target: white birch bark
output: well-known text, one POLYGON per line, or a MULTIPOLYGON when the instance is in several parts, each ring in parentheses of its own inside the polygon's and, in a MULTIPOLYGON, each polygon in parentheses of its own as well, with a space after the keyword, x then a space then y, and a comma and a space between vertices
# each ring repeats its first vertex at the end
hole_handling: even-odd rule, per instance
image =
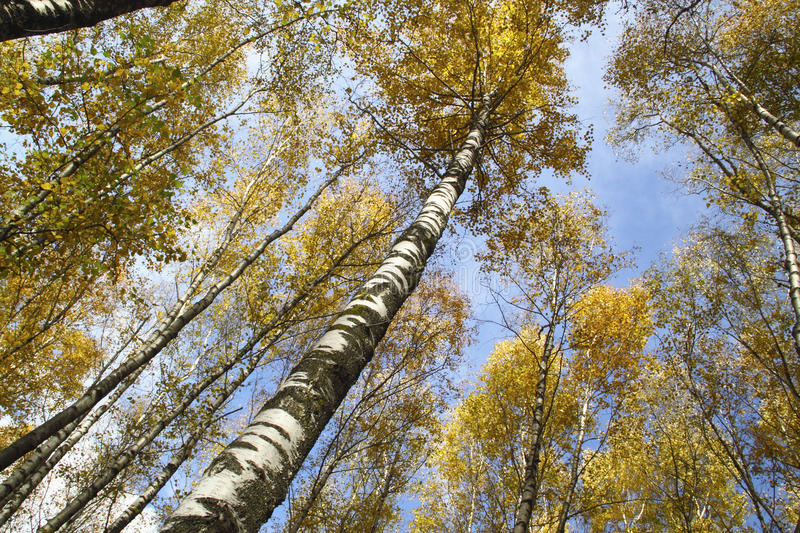
POLYGON ((145 368, 141 367, 128 378, 123 385, 117 388, 104 404, 83 419, 73 421, 44 443, 34 453, 36 457, 34 461, 26 461, 6 479, 0 487, 2 511, 0 511, 0 527, 6 523, 44 478, 87 432, 124 393, 136 380, 145 368))
POLYGON ((285 500, 289 485, 329 420, 372 356, 397 311, 416 286, 428 260, 443 232, 455 203, 463 190, 483 144, 490 107, 488 98, 477 115, 465 141, 450 164, 443 178, 429 196, 416 219, 397 240, 375 273, 357 292, 335 321, 295 367, 273 397, 267 401, 249 426, 214 460, 190 493, 167 520, 161 531, 172 533, 195 532, 255 532, 269 519, 274 509, 285 500))
POLYGON ((0 7, 0 41, 66 31, 72 29, 92 26, 101 21, 109 19, 144 8, 169 5, 175 0, 117 0, 113 1, 103 0, 6 0, 0 7))
POLYGON ((741 97, 758 117, 774 129, 782 136, 797 147, 800 148, 800 134, 785 122, 771 113, 758 102, 751 94, 748 88, 740 78, 730 71, 726 71, 741 90, 736 90, 729 82, 726 76, 715 66, 707 62, 699 61, 698 63, 709 68, 726 87, 741 97))

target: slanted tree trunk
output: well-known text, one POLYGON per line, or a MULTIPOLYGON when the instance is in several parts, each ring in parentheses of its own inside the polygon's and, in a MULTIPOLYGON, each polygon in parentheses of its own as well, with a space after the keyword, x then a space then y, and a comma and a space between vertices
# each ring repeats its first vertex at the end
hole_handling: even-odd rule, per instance
POLYGON ((325 468, 321 475, 315 480, 309 493, 304 499, 299 509, 287 525, 283 533, 297 533, 300 529, 322 491, 325 487, 337 464, 336 460, 332 460, 325 468))
POLYGON ((788 141, 800 149, 800 134, 792 128, 785 122, 771 113, 758 102, 752 95, 752 93, 743 81, 730 71, 726 72, 733 80, 740 90, 736 90, 729 81, 727 76, 723 73, 714 65, 703 61, 698 61, 699 64, 710 69, 721 83, 728 89, 738 94, 758 117, 770 126, 788 141))
POLYGON ((395 443, 395 451, 390 462, 384 453, 385 466, 381 478, 381 482, 378 488, 376 502, 371 526, 367 533, 377 533, 380 526, 380 514, 391 491, 391 485, 395 476, 393 468, 399 460, 404 447, 402 442, 395 443))
POLYGON ((306 352, 273 397, 265 403, 250 425, 214 460, 188 496, 184 499, 162 528, 162 532, 256 532, 284 500, 291 482, 328 422, 373 355, 375 349, 398 310, 417 285, 428 260, 443 232, 455 203, 462 192, 484 142, 492 98, 486 98, 471 127, 466 139, 450 164, 442 180, 433 190, 416 219, 397 240, 375 273, 360 288, 335 321, 310 350, 306 352))
POLYGON ((37 457, 36 461, 28 461, 24 463, 6 479, 0 487, 0 508, 0 528, 4 525, 36 488, 44 478, 87 432, 116 402, 138 378, 145 368, 141 367, 128 378, 124 384, 116 389, 106 402, 80 422, 74 421, 63 429, 59 433, 52 441, 46 442, 36 450, 37 457))
POLYGON ((61 32, 77 28, 93 26, 99 22, 148 7, 167 6, 175 0, 5 0, 0 7, 0 41, 4 41, 24 37, 61 32))
POLYGON ((535 394, 534 416, 532 427, 532 442, 526 458, 525 476, 520 492, 520 498, 518 503, 513 533, 527 533, 531 517, 537 498, 540 481, 538 474, 544 424, 544 406, 548 374, 553 342, 552 326, 547 329, 542 356, 539 363, 539 371, 535 394))
MULTIPOLYGON (((743 127, 739 126, 740 134, 743 141, 755 158, 758 166, 765 179, 770 209, 769 213, 773 216, 784 251, 784 269, 789 282, 788 298, 795 318, 792 330, 795 351, 800 355, 800 265, 798 265, 798 256, 793 237, 786 219, 784 206, 777 192, 775 178, 761 153, 743 127)), ((787 379, 796 398, 799 396, 790 372, 786 372, 787 379)))
MULTIPOLYGON (((350 166, 349 162, 322 184, 301 209, 280 228, 267 235, 251 253, 240 261, 231 273, 207 289, 203 297, 189 305, 188 299, 194 296, 204 278, 200 277, 187 290, 183 297, 175 303, 165 319, 161 323, 148 337, 141 348, 107 376, 87 389, 82 396, 70 406, 64 409, 33 430, 0 451, 0 471, 6 468, 71 423, 80 420, 124 380, 155 357, 169 342, 173 340, 188 323, 212 304, 218 295, 235 281, 251 264, 257 260, 270 244, 293 229, 294 225, 312 206, 325 189, 340 177, 339 176, 350 166)), ((204 266, 213 267, 224 250, 220 247, 204 266)))

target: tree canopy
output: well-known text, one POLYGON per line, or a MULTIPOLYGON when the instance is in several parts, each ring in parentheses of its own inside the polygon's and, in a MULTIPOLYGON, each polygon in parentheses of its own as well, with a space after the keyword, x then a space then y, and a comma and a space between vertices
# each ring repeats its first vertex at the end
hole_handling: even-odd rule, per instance
POLYGON ((600 0, 258 1, 183 0, 12 0, 0 10, 0 531, 339 532, 420 531, 495 532, 798 531, 800 502, 800 166, 800 7, 792 0, 651 0, 616 4, 600 0), (567 67, 572 49, 611 19, 623 29, 604 70, 617 116, 607 142, 635 156, 643 154, 706 203, 700 221, 650 265, 615 242, 615 212, 647 208, 604 204, 574 182, 611 183, 614 170, 589 163, 598 141, 582 116, 567 67), (686 157, 677 166, 668 154, 677 147, 686 157))

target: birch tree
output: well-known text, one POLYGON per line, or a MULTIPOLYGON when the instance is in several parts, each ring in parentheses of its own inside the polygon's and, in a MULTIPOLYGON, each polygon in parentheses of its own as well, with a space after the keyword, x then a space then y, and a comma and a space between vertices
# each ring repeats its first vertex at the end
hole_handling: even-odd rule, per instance
MULTIPOLYGON (((525 474, 525 455, 531 435, 519 429, 529 427, 536 408, 535 398, 538 390, 530 385, 538 381, 539 361, 543 353, 543 339, 534 328, 521 331, 519 337, 496 344, 479 373, 475 389, 459 402, 452 411, 427 465, 428 471, 420 492, 421 505, 415 510, 411 531, 456 531, 460 532, 508 530, 514 522, 520 486, 525 474)), ((539 439, 542 449, 549 449, 571 420, 555 414, 539 439)), ((553 413, 567 413, 561 400, 554 397, 550 386, 546 400, 553 413)), ((556 519, 556 513, 548 516, 543 513, 539 516, 543 521, 556 519)), ((560 363, 561 352, 552 354, 554 364, 560 363)), ((554 470, 547 470, 549 481, 554 470)))
POLYGON ((540 381, 545 354, 545 335, 537 325, 520 329, 514 338, 497 344, 481 371, 476 387, 454 409, 428 464, 430 470, 422 486, 420 507, 414 511, 413 531, 445 530, 462 532, 507 530, 518 526, 521 490, 528 482, 530 455, 535 452, 539 458, 533 484, 537 499, 526 526, 531 531, 566 531, 582 511, 577 506, 591 507, 597 500, 588 499, 582 484, 585 472, 610 433, 617 430, 618 405, 625 396, 625 388, 637 375, 649 326, 644 292, 639 286, 627 291, 600 287, 585 296, 582 316, 569 325, 570 337, 584 339, 580 343, 557 345, 549 355, 549 382, 541 399, 541 390, 531 385, 540 381), (535 422, 542 403, 541 428, 535 422))
MULTIPOLYGON (((482 255, 483 268, 509 289, 495 295, 506 326, 516 335, 523 327, 539 329, 542 340, 541 353, 536 359, 538 366, 533 414, 529 422, 530 441, 525 453, 525 471, 521 481, 514 532, 524 533, 528 528, 540 489, 542 440, 549 413, 545 400, 548 395, 556 395, 561 371, 553 365, 555 352, 568 350, 570 325, 584 296, 627 263, 625 254, 616 253, 607 239, 603 222, 604 212, 592 204, 590 198, 574 193, 562 198, 546 196, 517 202, 494 226, 486 253, 482 255)), ((593 392, 590 387, 582 387, 586 407, 593 392)))
MULTIPOLYGON (((159 361, 160 372, 148 378, 158 386, 126 397, 128 408, 115 407, 115 430, 91 437, 102 442, 91 445, 91 455, 85 449, 81 476, 74 476, 75 461, 50 476, 68 476, 69 497, 63 501, 64 508, 41 525, 46 530, 55 530, 67 523, 95 523, 99 508, 110 514, 109 523, 117 529, 134 519, 187 459, 191 451, 183 446, 161 473, 156 466, 160 455, 167 453, 177 434, 188 432, 195 446, 198 440, 217 434, 221 407, 231 404, 245 382, 254 372, 267 373, 269 359, 286 360, 276 356, 275 345, 281 337, 310 338, 303 325, 313 317, 328 314, 349 287, 330 283, 337 275, 350 280, 375 260, 369 247, 383 248, 377 243, 388 238, 396 221, 396 210, 392 203, 352 186, 344 187, 336 199, 325 197, 316 206, 316 212, 297 237, 280 242, 279 247, 287 256, 298 256, 302 252, 316 261, 298 258, 299 271, 292 272, 290 259, 276 260, 275 251, 262 255, 247 274, 253 278, 221 298, 199 322, 193 322, 159 361), (143 493, 121 517, 111 522, 117 506, 114 502, 145 479, 147 484, 143 493), (332 234, 327 229, 338 216, 341 228, 349 218, 354 226, 352 235, 332 234), (249 302, 256 293, 260 299, 257 309, 249 302), (270 284, 256 283, 260 276, 271 278, 270 284), (157 480, 152 483, 148 475, 155 468, 157 480), (320 254, 316 246, 323 246, 330 253, 320 254), (203 343, 194 342, 195 336, 202 336, 203 343)), ((6 521, 48 472, 38 470, 20 485, 0 514, 0 520, 6 521)), ((251 237, 248 233, 268 222, 249 215, 261 211, 256 205, 248 205, 243 218, 256 225, 236 237, 233 244, 220 259, 221 268, 236 263, 235 250, 251 237)), ((51 471, 65 452, 61 447, 46 462, 51 471)), ((261 193, 274 198, 274 192, 267 188, 261 193)), ((27 516, 23 513, 15 523, 27 516)))
POLYGON ((680 391, 688 397, 695 418, 700 420, 698 427, 718 462, 726 466, 738 486, 737 492, 749 500, 745 515, 764 529, 791 531, 797 521, 794 489, 797 477, 795 443, 797 432, 797 403, 789 376, 796 368, 790 325, 794 319, 782 287, 774 285, 774 278, 781 269, 781 249, 767 236, 741 226, 734 232, 712 227, 696 231, 672 261, 652 270, 651 279, 660 301, 657 317, 663 326, 660 348, 680 391))
MULTIPOLYGON (((449 217, 484 146, 507 127, 517 126, 516 133, 539 151, 516 151, 518 166, 572 168, 582 163, 583 151, 576 148, 576 136, 567 129, 571 120, 559 108, 565 101, 565 86, 560 67, 564 54, 558 17, 588 18, 594 6, 568 4, 576 10, 542 4, 531 6, 511 3, 494 6, 463 2, 452 5, 422 5, 425 12, 415 16, 399 5, 388 31, 382 26, 381 34, 404 36, 397 44, 395 58, 371 64, 362 54, 361 72, 377 72, 376 81, 389 109, 434 113, 434 121, 415 120, 419 136, 440 150, 453 123, 459 145, 438 184, 429 193, 418 216, 400 236, 372 277, 361 287, 313 347, 300 360, 273 397, 265 403, 248 428, 218 456, 164 526, 163 531, 258 530, 285 497, 289 485, 327 423, 367 363, 397 311, 416 286, 427 261, 441 237, 449 217), (430 47, 422 57, 409 43, 438 43, 445 34, 450 44, 444 55, 430 47), (393 92, 405 79, 426 84, 421 89, 413 83, 393 92), (502 46, 488 47, 495 34, 503 35, 502 46), (443 102, 436 102, 436 93, 443 91, 448 95, 443 102), (526 126, 534 124, 540 128, 538 137, 526 126), (468 62, 456 62, 455 57, 474 58, 468 62), (491 32, 502 25, 505 31, 491 32), (469 14, 480 11, 479 19, 469 14), (437 60, 432 65, 425 56, 437 60)), ((371 57, 380 57, 381 38, 365 39, 350 44, 371 47, 371 57)), ((488 188, 498 193, 512 189, 521 177, 514 172, 509 185, 488 188)), ((512 175, 513 159, 504 168, 512 175)))
MULTIPOLYGON (((800 269, 797 257, 797 221, 792 204, 797 194, 797 147, 790 134, 797 120, 798 99, 792 88, 796 83, 798 64, 796 54, 797 26, 793 21, 797 14, 789 2, 776 1, 759 5, 751 4, 698 2, 693 5, 661 1, 648 3, 628 29, 609 70, 608 79, 625 94, 619 109, 618 141, 639 140, 649 133, 683 141, 696 148, 687 181, 693 190, 704 195, 709 205, 715 204, 727 213, 766 225, 782 245, 784 260, 784 275, 788 283, 789 303, 798 324, 800 320, 800 269), (773 14, 776 22, 768 31, 756 21, 767 13, 773 14), (781 117, 779 123, 768 120, 757 110, 771 108, 770 116, 781 117)), ((800 353, 800 325, 792 327, 796 353, 800 353)))
POLYGON ((111 3, 91 0, 58 0, 39 2, 32 0, 16 0, 9 2, 0 9, 0 41, 64 31, 82 27, 92 26, 102 21, 141 9, 169 5, 175 0, 129 0, 111 3))
POLYGON ((418 482, 417 473, 428 454, 439 426, 438 418, 451 394, 451 372, 459 365, 469 334, 465 323, 469 303, 442 274, 434 273, 426 278, 398 315, 372 361, 334 417, 295 481, 297 488, 291 499, 285 533, 311 529, 380 531, 398 526, 401 520, 397 502, 404 494, 412 494, 418 482))

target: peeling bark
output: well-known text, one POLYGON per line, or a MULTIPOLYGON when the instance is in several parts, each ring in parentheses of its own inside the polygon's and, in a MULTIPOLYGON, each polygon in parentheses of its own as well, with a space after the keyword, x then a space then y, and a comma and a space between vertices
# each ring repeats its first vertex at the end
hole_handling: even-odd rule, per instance
POLYGON ((450 164, 443 178, 427 199, 419 215, 397 240, 375 273, 358 291, 337 318, 310 350, 306 352, 273 397, 265 403, 250 425, 214 460, 190 493, 180 504, 164 525, 161 531, 171 533, 196 532, 256 532, 285 499, 290 483, 332 416, 372 356, 395 314, 417 285, 426 264, 445 228, 450 214, 483 145, 491 102, 487 99, 476 117, 465 141, 450 164))

